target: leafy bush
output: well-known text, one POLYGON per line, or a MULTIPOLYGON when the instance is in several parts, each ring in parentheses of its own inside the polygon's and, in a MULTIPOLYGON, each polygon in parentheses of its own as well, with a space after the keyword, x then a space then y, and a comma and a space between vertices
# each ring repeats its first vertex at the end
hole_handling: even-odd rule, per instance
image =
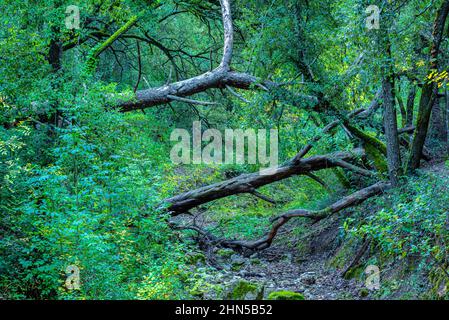
POLYGON ((388 194, 387 202, 385 198, 379 199, 378 207, 384 207, 378 211, 367 216, 361 224, 356 223, 356 219, 351 219, 346 222, 346 229, 351 235, 374 240, 385 254, 393 256, 403 257, 417 256, 434 259, 438 261, 446 261, 449 239, 447 234, 449 205, 448 179, 446 175, 437 173, 427 172, 422 172, 416 177, 411 178, 400 188, 388 194))

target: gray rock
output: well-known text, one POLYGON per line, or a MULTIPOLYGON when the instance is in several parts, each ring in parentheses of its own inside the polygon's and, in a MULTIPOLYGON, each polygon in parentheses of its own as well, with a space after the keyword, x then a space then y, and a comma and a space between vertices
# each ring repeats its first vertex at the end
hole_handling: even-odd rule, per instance
POLYGON ((307 272, 305 273, 300 275, 299 280, 302 284, 309 286, 314 285, 316 282, 316 273, 314 272, 307 272))
POLYGON ((241 256, 237 254, 235 254, 231 256, 231 261, 232 265, 241 265, 245 264, 246 260, 246 259, 241 256))

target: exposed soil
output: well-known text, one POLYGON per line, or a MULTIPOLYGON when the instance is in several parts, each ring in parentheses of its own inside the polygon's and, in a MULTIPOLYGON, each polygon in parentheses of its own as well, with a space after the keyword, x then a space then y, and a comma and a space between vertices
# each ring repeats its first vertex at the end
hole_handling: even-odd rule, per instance
MULTIPOLYGON (((358 277, 346 280, 342 275, 343 270, 338 270, 329 263, 342 245, 339 235, 342 220, 353 212, 349 209, 332 218, 310 226, 310 235, 304 239, 293 239, 286 229, 270 248, 254 254, 249 257, 244 257, 234 253, 227 257, 217 257, 217 263, 225 269, 218 272, 217 283, 225 284, 231 284, 237 281, 244 280, 264 287, 264 298, 271 292, 284 290, 302 293, 306 299, 318 300, 365 299, 373 298, 374 294, 367 289, 364 282, 358 277), (307 253, 302 252, 294 245, 301 241, 307 245, 307 253)), ((391 292, 391 299, 401 298, 402 294, 406 293, 417 299, 420 291, 424 291, 428 285, 426 275, 416 273, 414 282, 407 284, 407 279, 400 279, 403 285, 396 293, 391 292)), ((423 170, 430 171, 442 177, 449 177, 448 167, 443 163, 422 168, 423 170)), ((391 270, 385 270, 385 274, 395 277, 395 272, 404 266, 392 262, 391 270)), ((352 252, 347 258, 351 260, 357 252, 352 252)), ((296 225, 289 225, 290 230, 296 225)))
POLYGON ((309 243, 311 252, 305 255, 292 248, 280 239, 277 244, 268 249, 253 255, 248 259, 235 254, 221 263, 226 269, 221 272, 222 276, 221 281, 232 283, 241 279, 264 286, 265 292, 265 298, 270 292, 284 290, 302 293, 306 299, 318 300, 361 299, 361 291, 364 287, 364 283, 353 279, 347 280, 342 277, 342 272, 329 265, 329 261, 338 247, 338 220, 326 226, 313 237, 313 241, 309 243), (240 266, 238 271, 231 271, 236 264, 240 266))

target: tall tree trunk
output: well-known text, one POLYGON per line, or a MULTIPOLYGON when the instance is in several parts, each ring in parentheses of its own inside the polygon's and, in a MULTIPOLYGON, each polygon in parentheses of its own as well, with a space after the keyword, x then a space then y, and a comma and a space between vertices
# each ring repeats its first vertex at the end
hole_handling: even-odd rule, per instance
POLYGON ((401 85, 399 81, 396 92, 396 98, 399 108, 401 116, 401 123, 402 127, 406 127, 406 123, 407 117, 406 107, 402 98, 401 93, 401 85))
POLYGON ((384 116, 384 122, 386 142, 388 170, 391 183, 394 186, 398 184, 398 178, 401 172, 401 161, 399 143, 397 121, 397 116, 395 106, 395 96, 394 87, 395 89, 391 50, 391 43, 388 34, 384 32, 382 42, 385 41, 386 57, 387 59, 383 71, 384 77, 382 83, 383 106, 384 116))
POLYGON ((435 99, 434 105, 431 113, 430 128, 428 140, 430 148, 434 157, 444 157, 447 153, 447 142, 448 138, 447 127, 447 118, 446 101, 441 101, 444 99, 435 99))
POLYGON ((294 9, 295 21, 295 31, 297 40, 296 44, 298 53, 296 58, 293 59, 297 67, 303 76, 305 81, 313 82, 315 78, 312 70, 308 64, 306 63, 307 59, 307 41, 306 34, 304 31, 304 20, 302 16, 304 9, 303 7, 308 5, 308 2, 302 3, 302 1, 298 1, 295 5, 294 9))
MULTIPOLYGON (((422 154, 427 135, 432 108, 438 92, 438 86, 432 81, 427 81, 423 87, 420 101, 417 122, 408 165, 408 170, 413 171, 419 167, 422 154)), ((430 72, 438 70, 438 58, 440 46, 443 36, 444 27, 449 11, 449 0, 445 0, 439 9, 434 23, 433 32, 433 37, 430 61, 430 72)))
POLYGON ((412 84, 411 85, 411 86, 407 100, 406 113, 406 127, 411 126, 413 125, 414 115, 414 105, 416 94, 416 86, 412 84))
POLYGON ((442 146, 442 157, 446 157, 449 156, 449 119, 448 115, 449 111, 449 92, 446 86, 445 91, 445 97, 444 102, 441 107, 443 122, 443 129, 444 131, 442 141, 443 145, 442 146))
POLYGON ((390 180, 393 186, 398 184, 398 177, 400 174, 401 166, 401 162, 399 145, 396 110, 394 103, 394 84, 392 76, 387 76, 383 81, 382 85, 383 91, 383 97, 384 123, 386 140, 388 168, 390 180))
POLYGON ((444 134, 443 147, 444 145, 443 152, 443 156, 445 157, 449 155, 449 143, 448 128, 449 130, 448 123, 448 110, 449 112, 448 105, 448 93, 446 88, 445 95, 445 103, 443 104, 442 111, 442 115, 444 127, 444 134))
MULTIPOLYGON (((53 76, 51 81, 51 85, 53 92, 57 93, 60 88, 60 83, 58 80, 58 74, 60 73, 62 66, 62 58, 63 50, 62 41, 59 39, 60 35, 60 29, 56 27, 52 27, 52 32, 53 36, 49 44, 47 56, 47 60, 51 68, 51 72, 53 76)), ((50 101, 52 108, 51 113, 42 113, 38 114, 38 118, 40 122, 45 123, 52 123, 53 125, 57 125, 59 115, 57 98, 51 97, 50 101)))
MULTIPOLYGON (((62 51, 62 42, 58 39, 52 39, 50 42, 48 56, 48 61, 52 68, 53 73, 54 73, 58 72, 61 68, 61 62, 63 49, 62 51)), ((56 34, 55 37, 56 38, 56 34)))

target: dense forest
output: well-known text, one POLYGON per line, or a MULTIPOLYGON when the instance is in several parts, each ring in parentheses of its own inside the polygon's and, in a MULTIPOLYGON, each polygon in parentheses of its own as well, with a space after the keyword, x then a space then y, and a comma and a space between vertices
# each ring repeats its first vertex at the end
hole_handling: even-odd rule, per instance
POLYGON ((448 129, 449 0, 77 0, 0 0, 0 300, 44 299, 61 300, 190 300, 449 299, 449 152, 448 129))

